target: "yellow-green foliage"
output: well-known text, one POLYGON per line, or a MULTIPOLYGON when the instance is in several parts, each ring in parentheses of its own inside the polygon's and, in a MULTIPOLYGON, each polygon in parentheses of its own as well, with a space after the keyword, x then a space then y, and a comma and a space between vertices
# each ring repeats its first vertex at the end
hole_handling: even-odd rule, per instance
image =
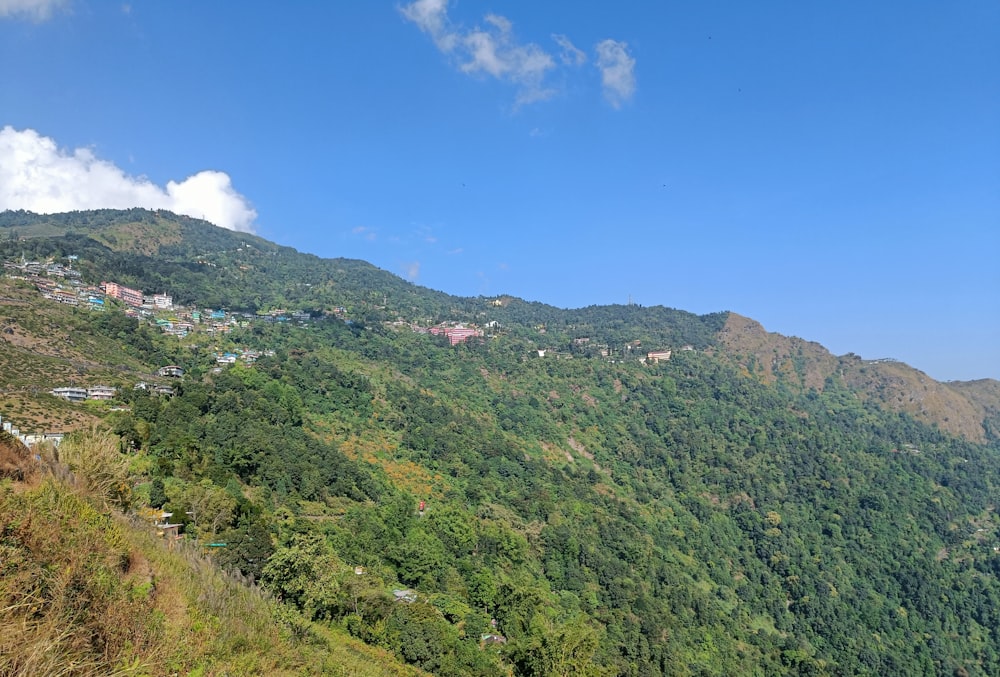
POLYGON ((34 488, 7 482, 0 486, 0 675, 359 675, 416 675, 420 672, 399 664, 389 653, 366 646, 341 631, 309 623, 262 594, 259 590, 222 573, 193 546, 170 548, 139 520, 134 523, 93 506, 88 497, 51 478, 34 488))
POLYGON ((84 490, 105 505, 126 509, 132 504, 132 481, 129 458, 121 452, 121 442, 119 437, 108 431, 93 429, 88 432, 79 432, 67 437, 57 450, 58 461, 68 467, 84 490))

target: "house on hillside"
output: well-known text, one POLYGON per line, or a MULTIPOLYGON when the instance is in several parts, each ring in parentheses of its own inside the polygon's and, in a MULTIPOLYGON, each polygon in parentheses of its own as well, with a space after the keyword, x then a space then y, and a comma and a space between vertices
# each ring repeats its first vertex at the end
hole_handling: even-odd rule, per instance
POLYGON ((394 589, 393 594, 396 602, 400 602, 411 603, 417 601, 417 594, 415 591, 408 589, 394 589))
POLYGON ((184 369, 176 365, 168 365, 160 368, 157 372, 159 376, 166 377, 181 378, 184 374, 184 369))
POLYGON ((183 537, 179 533, 179 529, 182 525, 179 523, 170 523, 169 519, 174 514, 169 512, 164 512, 155 516, 153 522, 159 536, 165 539, 171 548, 174 542, 183 537))
POLYGON ((57 289, 54 291, 43 296, 48 299, 57 301, 68 305, 75 306, 79 305, 79 300, 75 293, 67 290, 57 289))
POLYGON ((104 385, 97 385, 87 389, 87 399, 94 400, 113 400, 117 393, 117 388, 104 385))
POLYGON ((104 289, 107 295, 121 300, 127 304, 134 307, 141 307, 143 303, 143 295, 140 290, 136 290, 114 282, 103 282, 101 285, 104 289))
POLYGON ((54 447, 58 447, 65 434, 60 432, 58 433, 42 433, 28 434, 21 436, 22 442, 29 447, 34 448, 41 444, 49 444, 54 447))
POLYGON ((72 387, 60 387, 50 391, 52 395, 65 399, 71 402, 82 402, 88 400, 88 392, 86 388, 72 387))
POLYGON ((661 361, 667 361, 671 358, 672 350, 663 350, 661 351, 651 351, 647 353, 646 359, 647 363, 657 364, 661 361))
POLYGON ((449 327, 432 327, 428 332, 434 335, 446 335, 450 345, 453 346, 466 341, 469 337, 481 337, 483 334, 481 330, 476 328, 468 328, 463 326, 449 327))

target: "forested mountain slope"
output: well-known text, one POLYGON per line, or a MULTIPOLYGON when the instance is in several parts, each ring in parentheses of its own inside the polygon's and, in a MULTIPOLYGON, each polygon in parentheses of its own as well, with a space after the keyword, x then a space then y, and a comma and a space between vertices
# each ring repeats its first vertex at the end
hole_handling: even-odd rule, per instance
MULTIPOLYGON (((967 402, 981 402, 980 435, 931 424, 875 395, 856 376, 871 365, 833 357, 814 344, 773 336, 732 314, 696 315, 666 308, 598 307, 567 311, 515 299, 462 299, 418 288, 360 262, 325 261, 259 242, 213 251, 197 232, 137 253, 107 247, 113 225, 99 213, 82 213, 103 236, 37 231, 41 237, 0 242, 4 257, 77 255, 85 277, 115 276, 203 307, 311 309, 308 322, 238 322, 222 335, 166 336, 115 311, 64 310, 89 340, 119 344, 142 374, 169 363, 185 368, 170 397, 122 387, 118 397, 127 412, 91 407, 121 439, 138 479, 138 500, 183 516, 188 539, 227 545, 213 549, 218 564, 254 577, 285 603, 436 674, 872 674, 1000 674, 1000 518, 996 512, 1000 449, 984 420, 996 414, 990 383, 949 386, 967 402), (443 320, 481 328, 481 333, 456 344, 424 330, 443 320), (220 366, 215 355, 242 348, 261 351, 255 362, 220 366), (647 352, 669 350, 669 359, 645 359, 647 352)), ((21 234, 54 218, 20 214, 3 222, 21 234)), ((142 213, 125 218, 174 219, 171 215, 142 213)))

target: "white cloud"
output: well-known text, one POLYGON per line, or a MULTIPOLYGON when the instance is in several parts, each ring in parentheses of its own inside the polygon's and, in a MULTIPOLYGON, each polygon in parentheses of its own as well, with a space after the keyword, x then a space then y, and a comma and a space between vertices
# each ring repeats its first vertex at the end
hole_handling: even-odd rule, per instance
POLYGON ((0 0, 0 18, 21 16, 36 21, 43 21, 49 19, 56 10, 68 4, 66 0, 0 0))
POLYGON ((167 191, 170 201, 166 209, 179 213, 203 218, 222 227, 237 231, 252 232, 253 222, 257 215, 245 197, 240 194, 233 188, 230 177, 224 172, 206 170, 189 177, 180 183, 171 181, 167 185, 167 191))
POLYGON ((431 37, 442 52, 455 58, 461 71, 470 74, 484 74, 518 87, 517 101, 519 105, 550 98, 555 92, 543 85, 548 71, 556 66, 551 55, 534 43, 520 43, 514 38, 511 21, 501 15, 489 14, 484 19, 484 26, 466 30, 452 25, 447 15, 447 0, 418 0, 400 8, 401 13, 431 37))
POLYGON ((450 29, 447 17, 447 8, 448 0, 418 0, 400 8, 401 13, 408 19, 416 24, 423 32, 428 33, 443 52, 448 52, 452 50, 457 42, 459 36, 450 29))
POLYGON ((606 39, 596 45, 597 57, 596 67, 601 71, 602 84, 605 97, 613 107, 618 108, 633 96, 636 86, 634 70, 636 61, 629 55, 627 43, 606 39))
POLYGON ((98 159, 90 149, 80 148, 70 151, 60 149, 52 138, 45 137, 30 129, 18 131, 7 125, 0 132, 0 209, 23 209, 39 213, 53 213, 85 209, 142 207, 167 210, 207 220, 230 230, 253 232, 253 223, 257 215, 247 199, 233 188, 230 177, 225 172, 205 170, 179 181, 169 181, 164 189, 146 178, 128 175, 111 162, 98 159))
POLYGON ((586 62, 587 58, 585 53, 574 45, 567 36, 559 34, 554 34, 550 37, 561 47, 560 58, 563 64, 578 66, 586 62))

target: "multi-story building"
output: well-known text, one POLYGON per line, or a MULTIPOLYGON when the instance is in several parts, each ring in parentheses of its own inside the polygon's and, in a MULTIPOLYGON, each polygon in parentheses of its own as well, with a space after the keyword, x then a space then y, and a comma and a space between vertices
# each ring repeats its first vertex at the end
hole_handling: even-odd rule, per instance
POLYGON ((143 305, 143 297, 142 292, 119 284, 114 282, 103 282, 101 286, 103 287, 107 295, 122 300, 127 304, 135 307, 139 307, 143 305))
POLYGON ((87 399, 94 400, 111 400, 117 395, 117 388, 109 386, 99 385, 87 388, 87 399))
POLYGON ((60 387, 52 390, 50 394, 62 398, 72 402, 81 402, 88 399, 88 391, 86 388, 72 387, 60 387))
POLYGON ((482 332, 478 329, 459 327, 455 327, 453 328, 446 328, 443 333, 447 336, 451 346, 457 345, 458 343, 465 342, 468 338, 482 336, 482 332))

